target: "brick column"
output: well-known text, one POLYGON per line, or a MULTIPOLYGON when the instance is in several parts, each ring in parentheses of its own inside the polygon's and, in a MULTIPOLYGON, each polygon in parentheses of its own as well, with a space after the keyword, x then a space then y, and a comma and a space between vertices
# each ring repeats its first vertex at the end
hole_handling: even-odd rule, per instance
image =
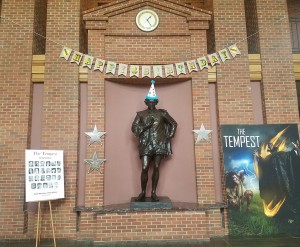
MULTIPOLYGON (((95 123, 99 131, 105 131, 104 126, 104 105, 105 101, 104 96, 104 79, 105 73, 101 73, 100 71, 90 71, 88 77, 88 128, 94 128, 95 123)), ((98 171, 94 171, 88 174, 89 165, 86 165, 86 175, 85 198, 85 207, 92 207, 99 206, 103 205, 104 197, 104 176, 98 171)), ((104 58, 104 35, 101 29, 105 29, 106 25, 106 21, 96 21, 92 23, 94 27, 88 30, 88 35, 89 39, 88 41, 89 49, 88 54, 92 55, 97 58, 104 58)), ((102 137, 101 140, 103 144, 102 146, 97 143, 95 143, 87 147, 87 156, 89 160, 92 157, 95 151, 97 152, 97 157, 103 159, 104 157, 104 151, 105 137, 102 137)), ((105 166, 105 163, 100 166, 105 166)))
POLYGON ((288 15, 287 5, 286 1, 278 0, 272 0, 267 2, 263 0, 256 0, 257 6, 258 19, 261 53, 262 69, 263 87, 266 117, 266 123, 299 123, 299 121, 296 86, 293 71, 292 53, 288 15))
MULTIPOLYGON (((42 147, 46 149, 58 149, 64 151, 65 194, 65 198, 61 200, 53 201, 52 206, 56 236, 58 238, 71 238, 75 236, 76 230, 76 215, 73 211, 76 201, 76 175, 78 163, 78 117, 79 72, 79 68, 77 64, 67 62, 59 56, 64 45, 69 47, 77 51, 79 50, 79 32, 80 18, 78 14, 80 9, 80 1, 76 0, 68 1, 62 1, 55 0, 48 1, 47 28, 47 35, 45 67, 44 96, 44 108, 42 138, 42 147)), ((47 231, 43 231, 44 237, 52 237, 51 226, 49 219, 50 215, 46 213, 43 217, 43 223, 46 227, 47 231)))
POLYGON ((0 50, 2 58, 0 64, 0 133, 1 137, 0 144, 0 159, 1 163, 0 180, 0 191, 1 195, 0 202, 0 239, 19 239, 26 238, 28 234, 23 234, 24 226, 24 215, 23 210, 24 204, 25 168, 24 170, 25 158, 25 151, 28 147, 28 134, 30 130, 28 124, 30 113, 31 64, 32 56, 32 34, 34 18, 34 0, 28 0, 12 1, 4 0, 2 2, 0 26, 0 50))
POLYGON ((246 124, 253 123, 251 92, 249 72, 248 53, 247 48, 245 14, 244 5, 244 1, 236 0, 214 0, 214 11, 215 33, 216 49, 220 50, 240 41, 237 45, 242 54, 231 61, 228 60, 217 67, 217 77, 218 99, 219 114, 220 124, 246 124))
MULTIPOLYGON (((212 144, 205 141, 201 141, 195 145, 196 176, 198 203, 204 204, 215 203, 215 190, 214 173, 212 155, 212 144)), ((211 129, 210 113, 209 106, 209 94, 208 73, 206 69, 193 75, 192 81, 193 101, 194 125, 194 129, 199 129, 202 123, 203 123, 206 129, 211 129)), ((207 48, 206 44, 207 42, 206 29, 208 29, 208 21, 200 22, 190 21, 189 25, 191 37, 191 58, 196 58, 207 54, 207 48)))

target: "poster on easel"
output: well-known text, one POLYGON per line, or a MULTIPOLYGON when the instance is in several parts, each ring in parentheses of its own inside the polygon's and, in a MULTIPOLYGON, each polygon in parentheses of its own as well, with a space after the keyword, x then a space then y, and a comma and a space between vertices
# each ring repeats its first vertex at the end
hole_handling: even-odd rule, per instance
POLYGON ((63 151, 61 150, 25 150, 25 170, 26 198, 26 202, 31 202, 46 201, 60 199, 64 198, 64 174, 63 151))
POLYGON ((221 125, 221 134, 225 175, 225 188, 229 213, 229 235, 238 237, 245 236, 269 236, 279 234, 294 234, 300 232, 300 156, 298 128, 297 124, 267 124, 263 125, 221 125))

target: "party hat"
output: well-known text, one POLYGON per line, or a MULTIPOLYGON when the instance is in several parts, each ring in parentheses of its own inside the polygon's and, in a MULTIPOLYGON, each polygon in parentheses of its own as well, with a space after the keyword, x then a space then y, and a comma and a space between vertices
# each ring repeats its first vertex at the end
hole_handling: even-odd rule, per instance
POLYGON ((147 95, 146 94, 146 99, 151 100, 158 100, 158 96, 156 95, 155 88, 154 86, 155 82, 153 79, 151 82, 151 86, 147 95))

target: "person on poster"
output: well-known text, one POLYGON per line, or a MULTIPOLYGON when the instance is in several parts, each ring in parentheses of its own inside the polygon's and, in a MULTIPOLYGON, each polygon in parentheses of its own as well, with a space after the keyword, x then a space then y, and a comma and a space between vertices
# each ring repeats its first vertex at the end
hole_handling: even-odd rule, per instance
POLYGON ((172 153, 170 139, 174 137, 177 126, 176 121, 170 116, 166 110, 160 109, 156 109, 156 105, 158 104, 158 98, 155 92, 154 83, 156 82, 152 79, 152 84, 144 102, 147 105, 148 109, 138 112, 133 122, 131 129, 135 136, 139 138, 139 154, 142 161, 142 169, 140 178, 141 180, 141 192, 135 201, 144 201, 146 197, 146 188, 148 180, 148 172, 151 161, 153 161, 154 165, 152 177, 151 201, 159 201, 156 191, 159 179, 159 169, 161 160, 172 153))
POLYGON ((300 183, 298 177, 300 173, 299 141, 295 142, 292 142, 293 147, 291 151, 279 151, 277 146, 272 143, 267 144, 269 154, 264 158, 260 157, 258 151, 254 151, 254 162, 257 164, 259 173, 259 186, 260 196, 267 206, 268 204, 271 211, 276 208, 279 209, 274 211, 274 216, 278 213, 282 205, 285 205, 288 210, 291 214, 295 214, 300 208, 300 195, 299 197, 300 183))
POLYGON ((232 171, 230 171, 225 173, 226 193, 228 205, 228 207, 237 210, 241 211, 242 206, 245 201, 247 204, 246 208, 247 212, 250 210, 250 205, 253 199, 253 191, 245 188, 244 185, 245 177, 248 176, 248 175, 245 169, 242 170, 238 172, 232 171))

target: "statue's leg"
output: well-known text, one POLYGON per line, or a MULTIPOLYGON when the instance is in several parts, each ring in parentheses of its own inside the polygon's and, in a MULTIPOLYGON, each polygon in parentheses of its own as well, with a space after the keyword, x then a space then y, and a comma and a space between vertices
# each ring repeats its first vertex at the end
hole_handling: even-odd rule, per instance
POLYGON ((159 179, 159 173, 160 163, 162 158, 161 155, 158 155, 154 156, 154 163, 152 179, 152 188, 151 197, 152 201, 159 201, 159 199, 156 194, 156 191, 159 179))
POLYGON ((144 201, 146 196, 146 190, 148 179, 148 173, 150 161, 150 157, 146 156, 143 156, 142 159, 142 163, 141 180, 141 188, 142 190, 138 197, 137 196, 136 201, 144 201))

